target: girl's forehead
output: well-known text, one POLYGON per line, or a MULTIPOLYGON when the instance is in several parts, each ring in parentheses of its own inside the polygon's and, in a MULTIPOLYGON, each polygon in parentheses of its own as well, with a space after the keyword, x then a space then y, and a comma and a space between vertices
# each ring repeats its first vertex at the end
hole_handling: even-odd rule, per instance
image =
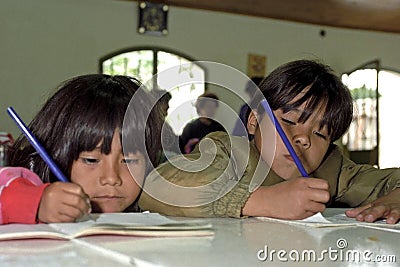
POLYGON ((306 86, 308 87, 303 88, 301 92, 297 93, 297 94, 294 98, 293 100, 295 101, 298 100, 304 96, 309 90, 311 86, 306 86))
POLYGON ((207 101, 203 103, 203 107, 216 107, 217 106, 217 102, 215 101, 207 101))
POLYGON ((322 99, 321 100, 317 100, 317 103, 315 103, 316 99, 309 98, 309 99, 298 105, 298 103, 296 106, 296 102, 300 99, 295 99, 289 102, 287 106, 282 108, 286 110, 299 112, 300 113, 305 113, 303 112, 310 113, 325 113, 327 105, 327 104, 326 100, 322 99))

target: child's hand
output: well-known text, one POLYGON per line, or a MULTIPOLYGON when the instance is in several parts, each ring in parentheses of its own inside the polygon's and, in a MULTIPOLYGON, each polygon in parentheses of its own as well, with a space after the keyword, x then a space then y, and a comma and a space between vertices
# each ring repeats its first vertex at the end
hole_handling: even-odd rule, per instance
POLYGON ((38 216, 39 221, 48 223, 53 222, 72 222, 84 215, 90 213, 91 210, 90 201, 88 197, 82 188, 82 187, 73 183, 56 182, 49 185, 44 191, 39 205, 38 216))
POLYGON ((394 224, 400 221, 400 188, 397 188, 385 196, 381 197, 370 203, 366 205, 362 206, 346 211, 346 215, 349 217, 356 218, 357 221, 373 222, 381 218, 385 218, 388 225, 389 224, 394 224))
POLYGON ((328 184, 325 180, 313 178, 294 178, 272 186, 264 186, 259 188, 253 192, 242 211, 243 215, 258 216, 265 216, 283 219, 303 219, 313 215, 318 212, 322 212, 325 208, 325 203, 329 201, 330 197, 328 184))

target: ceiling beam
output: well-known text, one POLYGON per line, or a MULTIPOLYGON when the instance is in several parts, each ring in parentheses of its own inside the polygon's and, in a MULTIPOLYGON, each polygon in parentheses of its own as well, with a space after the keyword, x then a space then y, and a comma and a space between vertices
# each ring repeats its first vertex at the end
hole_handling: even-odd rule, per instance
MULTIPOLYGON (((246 0, 152 0, 150 2, 164 3, 171 6, 175 6, 198 9, 224 12, 283 20, 337 27, 397 33, 400 33, 400 0, 246 0)), ((124 0, 127 1, 136 1, 134 0, 124 0)))

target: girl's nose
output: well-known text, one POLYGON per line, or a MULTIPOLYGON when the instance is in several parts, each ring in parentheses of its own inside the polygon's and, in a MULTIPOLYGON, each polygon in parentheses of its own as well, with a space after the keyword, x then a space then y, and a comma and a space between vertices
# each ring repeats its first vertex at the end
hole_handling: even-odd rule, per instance
POLYGON ((100 182, 102 185, 106 185, 117 186, 122 184, 122 180, 120 177, 120 175, 118 169, 114 164, 109 164, 111 165, 108 165, 104 168, 102 178, 101 176, 100 182))
POLYGON ((306 134, 299 134, 294 137, 294 143, 304 149, 305 149, 309 148, 311 144, 309 136, 306 134))

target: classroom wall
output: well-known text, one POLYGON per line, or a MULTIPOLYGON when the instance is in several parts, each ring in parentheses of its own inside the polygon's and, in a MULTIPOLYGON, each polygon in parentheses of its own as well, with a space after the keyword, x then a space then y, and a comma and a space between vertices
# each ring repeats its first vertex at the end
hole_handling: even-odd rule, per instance
MULTIPOLYGON (((340 73, 372 59, 379 58, 385 67, 400 69, 400 34, 383 33, 334 28, 215 12, 186 9, 172 6, 169 11, 169 35, 164 37, 141 35, 137 33, 137 2, 131 2, 112 0, 2 0, 0 6, 0 46, 1 60, 0 83, 0 131, 9 131, 15 136, 20 132, 6 114, 5 110, 7 106, 12 105, 28 123, 56 85, 61 81, 76 75, 97 72, 99 58, 111 52, 127 47, 151 45, 176 50, 199 60, 209 60, 226 64, 246 73, 248 52, 267 56, 268 72, 279 65, 290 60, 302 58, 320 58, 340 73), (325 38, 321 38, 319 33, 322 28, 327 32, 325 38)), ((240 102, 230 94, 218 95, 230 105, 239 109, 240 102)))

